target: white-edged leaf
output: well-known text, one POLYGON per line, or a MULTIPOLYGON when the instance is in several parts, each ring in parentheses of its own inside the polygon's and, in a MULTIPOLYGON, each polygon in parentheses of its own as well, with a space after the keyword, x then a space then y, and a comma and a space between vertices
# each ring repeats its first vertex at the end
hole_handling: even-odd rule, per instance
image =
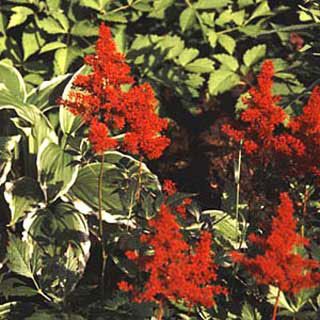
POLYGON ((37 159, 38 178, 41 188, 45 195, 46 200, 50 202, 54 201, 59 197, 65 194, 73 185, 77 177, 79 165, 74 162, 80 159, 78 156, 74 156, 64 150, 58 145, 46 139, 39 148, 37 159))

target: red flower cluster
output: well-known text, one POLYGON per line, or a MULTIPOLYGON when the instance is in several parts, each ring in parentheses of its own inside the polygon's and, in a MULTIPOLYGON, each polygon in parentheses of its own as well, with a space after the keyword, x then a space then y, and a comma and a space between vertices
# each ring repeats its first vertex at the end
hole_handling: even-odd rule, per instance
POLYGON ((274 74, 274 68, 271 61, 267 59, 262 66, 261 72, 258 77, 258 87, 249 89, 250 98, 243 101, 247 104, 248 108, 241 113, 240 120, 236 127, 225 125, 222 128, 223 132, 236 141, 240 142, 242 139, 244 149, 247 154, 256 156, 265 163, 280 158, 290 162, 290 171, 295 173, 299 172, 310 173, 320 176, 320 86, 314 89, 308 102, 300 116, 293 117, 289 120, 286 129, 282 124, 288 117, 282 108, 276 105, 280 98, 272 96, 272 78, 274 74))
POLYGON ((65 106, 76 115, 80 115, 90 127, 89 139, 95 152, 100 154, 109 149, 117 147, 119 142, 112 138, 112 134, 125 133, 121 147, 134 154, 140 154, 152 159, 160 157, 163 151, 169 144, 169 139, 161 135, 162 131, 167 128, 167 121, 158 117, 156 110, 157 103, 151 86, 147 84, 138 85, 130 75, 130 68, 126 62, 124 55, 118 52, 109 28, 102 24, 99 33, 99 38, 96 45, 96 54, 85 57, 85 63, 91 67, 92 71, 89 75, 78 75, 73 84, 77 87, 70 92, 67 100, 60 99, 60 103, 65 106), (125 92, 124 86, 129 87, 125 92))
POLYGON ((213 261, 213 255, 211 249, 211 243, 212 241, 210 232, 203 232, 197 245, 193 248, 184 240, 175 216, 166 205, 162 205, 159 213, 157 217, 148 223, 152 233, 141 236, 141 242, 149 247, 152 247, 154 252, 153 256, 141 257, 144 261, 143 270, 149 273, 149 278, 142 292, 135 292, 135 301, 159 301, 165 299, 176 301, 182 299, 187 305, 192 306, 197 304, 201 304, 207 307, 212 307, 215 303, 214 296, 218 294, 226 294, 226 289, 218 285, 213 284, 217 277, 216 272, 216 266, 213 261))
POLYGON ((245 256, 244 254, 237 252, 232 252, 232 257, 233 261, 240 263, 246 267, 259 284, 272 285, 276 286, 281 290, 285 292, 294 294, 305 288, 309 288, 317 286, 320 280, 320 272, 316 272, 316 269, 320 268, 320 263, 311 259, 306 259, 294 251, 297 246, 308 245, 308 240, 300 236, 296 232, 296 221, 293 215, 294 211, 293 204, 287 193, 280 194, 280 204, 277 211, 277 215, 273 218, 272 222, 271 231, 267 238, 252 235, 248 238, 252 243, 263 250, 263 254, 259 254, 253 258, 245 256))

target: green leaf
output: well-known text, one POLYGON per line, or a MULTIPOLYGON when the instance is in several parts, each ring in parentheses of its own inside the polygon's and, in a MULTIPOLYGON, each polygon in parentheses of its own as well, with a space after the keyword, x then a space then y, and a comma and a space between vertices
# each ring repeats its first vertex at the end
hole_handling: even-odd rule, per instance
POLYGON ((211 46, 211 47, 215 48, 218 40, 218 36, 216 32, 214 30, 210 29, 209 30, 207 33, 208 39, 211 46))
POLYGON ((242 10, 232 13, 232 20, 239 26, 243 25, 245 17, 246 12, 244 11, 246 10, 242 10))
POLYGON ((2 137, 0 137, 0 185, 2 185, 6 180, 7 176, 11 169, 13 157, 13 152, 15 148, 20 140, 21 136, 17 135, 16 136, 2 137))
POLYGON ((207 58, 199 58, 188 64, 185 67, 186 70, 191 72, 198 73, 208 73, 213 71, 214 69, 214 62, 211 60, 207 58))
POLYGON ((104 19, 107 21, 109 21, 119 23, 127 23, 127 19, 124 14, 120 13, 108 13, 104 15, 103 18, 104 19))
POLYGON ((31 256, 31 252, 30 248, 26 242, 24 242, 9 232, 9 242, 7 248, 8 266, 10 270, 20 275, 24 276, 28 278, 33 278, 33 274, 32 269, 30 263, 31 256))
POLYGON ((251 21, 252 20, 258 17, 267 16, 271 14, 272 14, 272 12, 270 8, 267 0, 264 0, 254 11, 251 16, 249 20, 251 21))
MULTIPOLYGON (((24 282, 16 278, 9 278, 2 281, 1 280, 0 287, 0 292, 8 301, 9 297, 12 297, 16 296, 23 297, 31 297, 36 295, 39 293, 34 289, 32 288, 27 286, 24 282)), ((1 320, 1 315, 0 318, 1 320)))
POLYGON ((53 51, 57 49, 64 48, 66 47, 66 44, 58 41, 53 41, 55 42, 48 43, 43 46, 40 51, 40 53, 45 53, 51 51, 53 51))
POLYGON ((6 101, 8 94, 14 98, 14 100, 18 100, 22 102, 25 101, 26 95, 26 89, 24 81, 21 75, 18 70, 13 67, 6 64, 0 62, 0 105, 8 103, 6 101))
POLYGON ((65 74, 68 70, 69 67, 72 63, 81 53, 79 50, 73 47, 66 47, 68 48, 63 48, 59 49, 55 52, 54 65, 55 74, 57 75, 61 75, 65 74))
POLYGON ((221 27, 228 23, 229 23, 233 20, 233 16, 232 11, 231 9, 226 9, 228 10, 223 11, 216 20, 215 23, 217 25, 221 27))
POLYGON ((179 59, 179 63, 183 66, 187 65, 189 63, 196 58, 199 54, 199 50, 194 48, 185 48, 180 55, 178 61, 179 59))
POLYGON ((24 32, 22 36, 22 41, 24 56, 24 61, 25 61, 31 56, 35 53, 40 50, 41 46, 44 44, 44 40, 41 36, 39 32, 35 32, 33 29, 31 32, 24 32))
POLYGON ((5 186, 5 191, 4 193, 5 199, 9 205, 11 213, 11 217, 10 226, 15 224, 23 217, 27 214, 37 211, 40 208, 45 206, 44 201, 44 197, 41 189, 38 183, 33 179, 29 177, 23 177, 11 182, 7 182, 5 186))
POLYGON ((240 9, 244 7, 246 7, 250 5, 254 4, 254 0, 238 0, 238 5, 240 9))
POLYGON ((79 4, 81 5, 79 6, 82 6, 93 9, 99 11, 101 11, 103 9, 103 5, 102 7, 98 0, 81 0, 79 4))
POLYGON ((39 149, 37 160, 38 178, 40 185, 45 195, 46 200, 52 202, 67 192, 73 185, 77 177, 79 165, 74 163, 80 158, 78 156, 74 156, 67 152, 62 150, 60 146, 45 139, 39 149))
POLYGON ((34 12, 30 8, 22 6, 17 6, 10 9, 14 12, 13 13, 10 17, 9 23, 7 27, 9 29, 17 26, 20 25, 26 21, 29 15, 32 15, 34 12))
POLYGON ((259 45, 247 50, 244 55, 243 58, 244 64, 248 67, 250 67, 255 64, 260 60, 265 57, 266 53, 266 45, 259 45))
POLYGON ((209 91, 211 95, 215 96, 219 94, 223 93, 231 89, 239 83, 240 79, 240 77, 235 73, 231 71, 223 70, 220 69, 215 71, 210 74, 209 83, 209 91))
POLYGON ((220 9, 227 6, 230 2, 230 0, 199 0, 198 2, 194 4, 195 8, 200 9, 220 9))
POLYGON ((217 54, 213 56, 216 59, 220 62, 222 66, 226 67, 232 71, 236 71, 239 67, 239 65, 237 59, 232 56, 225 54, 217 54))
MULTIPOLYGON (((103 171, 102 209, 113 215, 113 219, 120 218, 130 215, 136 204, 136 194, 138 185, 137 182, 140 162, 131 157, 115 151, 105 152, 105 161, 103 171)), ((100 167, 100 163, 91 163, 80 169, 77 179, 71 190, 74 196, 94 211, 98 208, 98 195, 97 188, 99 177, 100 167)), ((150 172, 146 165, 142 162, 142 173, 140 178, 141 183, 144 187, 141 191, 141 198, 160 190, 160 185, 156 176, 150 172)), ((106 220, 108 217, 105 213, 106 220)), ((113 220, 113 224, 117 221, 113 220)))
POLYGON ((232 55, 234 51, 236 46, 236 42, 235 41, 231 36, 224 34, 223 34, 219 36, 218 41, 219 43, 228 53, 232 55))
POLYGON ((86 37, 98 36, 98 26, 95 25, 91 23, 87 20, 83 20, 75 23, 71 30, 71 34, 75 36, 86 37))
POLYGON ((262 318, 261 314, 259 313, 257 309, 253 308, 248 302, 245 302, 242 308, 241 315, 241 319, 244 320, 261 320, 262 318))
POLYGON ((180 22, 180 26, 183 33, 184 32, 192 27, 196 20, 196 16, 195 11, 193 8, 187 7, 180 15, 180 19, 179 17, 180 22))
POLYGON ((63 75, 55 77, 48 81, 43 81, 39 86, 35 88, 30 92, 29 93, 27 97, 27 103, 33 104, 41 110, 43 110, 51 104, 55 104, 55 103, 57 96, 52 96, 59 85, 61 85, 70 75, 66 74, 68 75, 63 75))
POLYGON ((57 20, 52 17, 48 17, 41 20, 36 20, 36 22, 39 28, 46 32, 50 34, 62 34, 67 33, 68 30, 65 29, 63 25, 58 22, 57 20))
MULTIPOLYGON (((282 308, 289 311, 293 314, 297 311, 294 307, 290 305, 285 296, 283 292, 281 290, 279 298, 279 308, 282 308)), ((267 301, 271 304, 274 305, 275 303, 278 291, 278 288, 273 286, 269 286, 269 292, 267 297, 267 301)))
MULTIPOLYGON (((82 124, 83 123, 81 117, 73 115, 66 107, 60 106, 59 111, 59 121, 62 132, 66 135, 74 135, 77 130, 82 124)), ((72 77, 66 86, 63 92, 62 97, 63 99, 67 99, 69 94, 72 89, 73 83, 76 77, 80 74, 85 74, 87 70, 88 71, 89 71, 88 67, 84 66, 82 66, 72 77)))

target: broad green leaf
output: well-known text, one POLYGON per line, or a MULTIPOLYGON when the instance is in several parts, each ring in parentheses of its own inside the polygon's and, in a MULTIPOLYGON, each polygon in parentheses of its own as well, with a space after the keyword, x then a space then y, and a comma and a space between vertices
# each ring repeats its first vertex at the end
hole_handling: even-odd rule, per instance
POLYGON ((71 34, 75 36, 86 37, 98 36, 98 26, 95 25, 91 23, 87 20, 81 20, 83 21, 76 22, 73 26, 71 30, 71 34))
POLYGON ((233 14, 231 9, 230 9, 223 11, 215 21, 215 24, 221 27, 228 23, 230 23, 233 19, 233 14))
MULTIPOLYGON (((285 309, 289 311, 293 314, 297 311, 294 307, 295 306, 291 306, 287 300, 283 292, 281 290, 279 298, 279 308, 281 308, 285 309)), ((278 288, 273 286, 269 286, 269 292, 267 297, 267 301, 271 304, 274 305, 275 303, 278 291, 278 288)))
POLYGON ((210 94, 214 96, 225 92, 229 90, 238 84, 240 80, 240 77, 235 73, 231 71, 218 69, 210 74, 209 83, 209 90, 210 94))
POLYGON ((188 64, 185 67, 186 70, 191 72, 198 73, 208 73, 213 71, 214 69, 214 62, 211 60, 207 58, 199 58, 188 64))
POLYGON ((255 9, 250 18, 250 20, 252 20, 258 17, 266 16, 272 14, 272 12, 270 8, 267 0, 265 0, 255 9))
POLYGON ((244 64, 248 67, 250 67, 256 63, 260 60, 265 57, 266 53, 266 45, 259 45, 247 50, 244 55, 243 58, 244 64))
POLYGON ((116 33, 114 37, 115 42, 118 50, 123 53, 125 53, 127 49, 127 40, 125 30, 125 28, 120 28, 116 33))
POLYGON ((207 34, 210 45, 214 48, 215 48, 218 40, 218 36, 216 32, 214 30, 210 29, 207 34))
POLYGON ((46 201, 52 202, 67 192, 73 185, 77 177, 79 165, 74 163, 79 160, 78 156, 74 156, 67 152, 62 150, 60 146, 45 139, 39 149, 37 160, 38 178, 41 187, 45 195, 46 201))
POLYGON ((63 30, 63 33, 67 33, 69 30, 69 21, 65 14, 63 12, 59 11, 54 11, 56 12, 51 13, 51 16, 59 23, 63 30))
POLYGON ((56 50, 61 48, 65 48, 66 46, 66 44, 58 41, 53 41, 55 42, 48 43, 43 46, 40 51, 40 53, 43 53, 56 50))
POLYGON ((239 237, 241 236, 241 231, 239 227, 238 223, 235 218, 232 217, 226 213, 220 210, 206 210, 201 213, 201 215, 205 215, 209 216, 212 222, 213 228, 216 235, 219 235, 226 240, 227 240, 235 249, 238 244, 239 237))
POLYGON ((20 140, 21 136, 15 135, 17 136, 1 137, 0 138, 0 185, 2 185, 6 180, 7 176, 11 169, 13 157, 13 151, 17 145, 20 140))
POLYGON ((108 13, 104 15, 103 18, 104 19, 107 21, 119 23, 127 23, 127 19, 125 15, 121 13, 108 13))
POLYGON ((9 232, 9 242, 7 248, 8 267, 12 271, 20 275, 24 276, 28 278, 33 278, 33 274, 30 262, 31 256, 31 252, 30 248, 26 242, 24 242, 9 232))
POLYGON ((38 183, 33 179, 29 177, 22 177, 14 181, 6 183, 4 195, 7 202, 9 206, 11 212, 11 216, 10 227, 16 223, 23 217, 27 214, 37 211, 39 208, 44 207, 44 197, 41 189, 38 183))
MULTIPOLYGON (((105 161, 103 169, 103 190, 102 205, 104 210, 116 217, 123 218, 131 215, 136 203, 136 195, 137 191, 140 162, 133 158, 115 151, 105 152, 105 161)), ((97 188, 99 177, 100 167, 100 163, 91 163, 80 169, 77 179, 71 190, 73 195, 84 203, 94 211, 98 208, 98 193, 97 188)), ((150 172, 146 165, 142 163, 141 185, 145 187, 141 191, 141 198, 147 194, 151 194, 160 190, 159 182, 156 176, 150 172)))
POLYGON ((17 99, 22 102, 25 101, 26 95, 26 89, 24 81, 21 75, 17 69, 4 63, 0 62, 0 106, 6 103, 7 95, 14 97, 16 101, 17 99))
POLYGON ((9 23, 7 27, 9 29, 17 26, 20 25, 26 21, 29 15, 31 15, 35 12, 29 8, 24 6, 16 6, 11 9, 13 12, 11 16, 10 17, 9 23))
POLYGON ((180 19, 179 17, 180 22, 180 26, 183 33, 184 32, 192 27, 196 20, 196 14, 194 9, 189 7, 188 6, 180 15, 180 19))
POLYGON ((227 6, 230 2, 230 0, 200 0, 193 5, 198 9, 220 9, 227 6))
POLYGON ((223 34, 219 36, 218 39, 219 44, 230 54, 232 55, 234 51, 236 46, 236 42, 235 41, 231 36, 224 34, 223 34))
POLYGON ((67 33, 67 31, 61 23, 52 17, 48 17, 41 20, 36 20, 36 22, 39 28, 48 33, 51 34, 55 35, 56 34, 62 34, 67 33))
POLYGON ((102 9, 98 0, 81 0, 79 4, 80 4, 80 6, 88 7, 89 8, 99 11, 102 9))
MULTIPOLYGON (((73 115, 66 107, 60 106, 59 113, 59 121, 62 132, 66 135, 74 135, 76 131, 82 124, 82 122, 81 117, 73 115)), ((73 89, 73 83, 75 79, 79 74, 84 73, 84 74, 89 70, 86 66, 82 66, 72 77, 65 88, 63 92, 62 97, 64 99, 68 99, 69 92, 73 89)))
POLYGON ((232 19, 236 24, 240 26, 243 25, 245 17, 246 12, 244 11, 246 10, 242 10, 232 13, 232 19))
POLYGON ((185 48, 180 55, 178 61, 179 59, 179 63, 183 66, 187 65, 189 63, 196 58, 199 54, 199 50, 194 48, 185 48))
POLYGON ((54 67, 55 75, 61 75, 65 74, 68 70, 69 67, 78 56, 80 56, 81 52, 79 49, 72 47, 68 47, 66 48, 62 48, 58 49, 55 53, 54 63, 54 67))
POLYGON ((51 80, 42 82, 38 87, 33 89, 28 95, 27 98, 27 102, 34 105, 40 109, 41 110, 43 110, 51 104, 53 105, 57 102, 55 101, 57 97, 58 96, 52 96, 56 88, 66 80, 66 79, 71 76, 67 74, 68 75, 63 75, 55 77, 51 80))
POLYGON ((44 44, 44 40, 41 36, 39 32, 35 32, 33 29, 32 31, 24 32, 22 36, 22 41, 24 56, 24 61, 25 61, 31 56, 35 53, 40 50, 41 46, 44 44))
POLYGON ((245 302, 242 308, 241 315, 241 319, 244 320, 261 320, 262 318, 261 314, 259 312, 256 308, 254 308, 247 302, 245 302))
POLYGON ((236 71, 238 69, 239 65, 237 60, 235 57, 225 54, 218 54, 214 55, 215 60, 216 59, 220 62, 222 66, 226 67, 232 71, 236 71))
POLYGON ((47 5, 50 11, 56 11, 60 9, 61 4, 61 0, 46 0, 47 5))

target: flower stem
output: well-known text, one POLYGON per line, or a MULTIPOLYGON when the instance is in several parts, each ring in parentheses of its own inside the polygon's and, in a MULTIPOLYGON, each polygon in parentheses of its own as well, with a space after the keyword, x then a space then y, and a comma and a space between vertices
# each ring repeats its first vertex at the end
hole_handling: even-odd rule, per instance
POLYGON ((274 306, 272 320, 276 320, 277 313, 279 302, 280 294, 280 290, 278 287, 278 290, 276 300, 274 306))
POLYGON ((98 185, 98 204, 99 226, 99 233, 101 244, 102 260, 102 264, 100 281, 101 299, 103 299, 105 294, 104 289, 105 277, 105 273, 106 263, 108 256, 106 252, 105 241, 105 235, 103 227, 102 209, 103 185, 104 160, 104 154, 103 154, 101 159, 99 176, 98 185))
POLYGON ((161 298, 159 301, 159 306, 157 312, 157 320, 162 320, 162 319, 164 315, 164 313, 163 302, 161 298))
POLYGON ((142 180, 141 182, 142 174, 142 157, 140 157, 139 161, 138 178, 137 187, 136 196, 135 194, 136 201, 139 201, 140 200, 141 188, 141 184, 142 180))

